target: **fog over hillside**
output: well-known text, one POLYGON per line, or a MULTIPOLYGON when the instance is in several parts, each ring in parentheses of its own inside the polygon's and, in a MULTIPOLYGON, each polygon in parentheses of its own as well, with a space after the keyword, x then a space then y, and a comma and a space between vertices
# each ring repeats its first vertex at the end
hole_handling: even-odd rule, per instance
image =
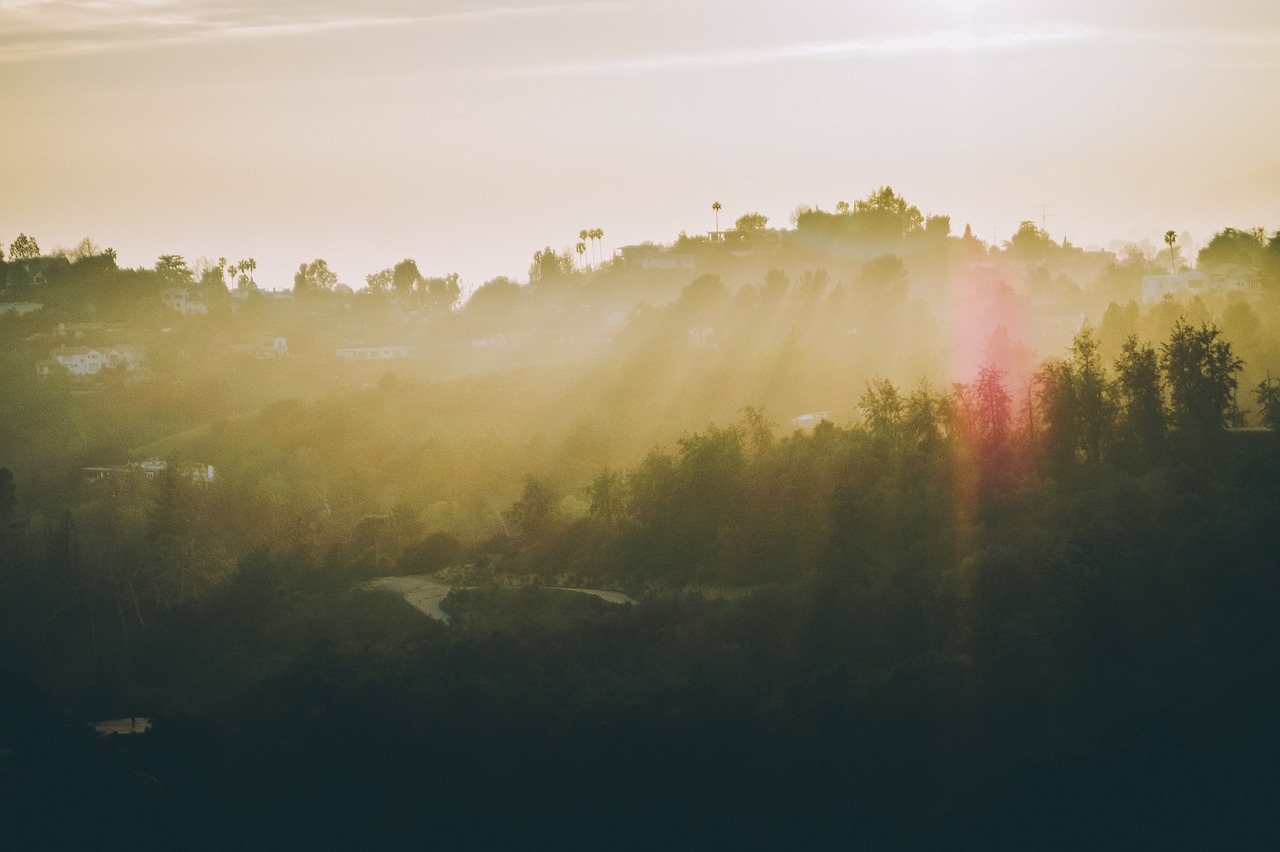
POLYGON ((408 845, 427 835, 453 846, 584 845, 619 823, 631 826, 619 845, 868 841, 880 845, 1078 845, 1108 839, 1248 843, 1262 837, 1273 787, 1276 637, 1280 389, 1280 233, 1226 227, 1194 250, 1171 228, 1161 249, 1082 250, 1030 220, 994 244, 884 187, 830 210, 801 206, 787 227, 748 212, 703 233, 603 250, 601 229, 583 229, 572 250, 537 249, 521 279, 493 278, 464 298, 459 276, 402 260, 347 286, 321 257, 298 262, 291 291, 260 289, 253 257, 193 261, 173 253, 133 269, 90 239, 48 252, 26 232, 6 243, 0 271, 0 785, 25 843, 57 847, 102 841, 134 846, 408 845))
POLYGON ((572 0, 234 0, 0 0, 0 842, 7 849, 1269 849, 1280 795, 1280 563, 1280 115, 1266 95, 1280 87, 1280 5, 1270 0, 901 0, 572 0))

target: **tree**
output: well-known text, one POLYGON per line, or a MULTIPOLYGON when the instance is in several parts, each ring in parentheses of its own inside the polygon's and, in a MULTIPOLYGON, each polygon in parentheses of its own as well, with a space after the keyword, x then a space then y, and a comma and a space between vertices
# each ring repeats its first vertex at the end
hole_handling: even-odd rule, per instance
POLYGON ((1135 335, 1130 335, 1123 344, 1121 356, 1115 362, 1116 379, 1115 385, 1120 411, 1120 432, 1148 461, 1155 456, 1164 441, 1166 430, 1166 414, 1159 356, 1150 344, 1140 343, 1135 335))
POLYGON ((1026 260, 1042 259, 1054 253, 1058 247, 1046 230, 1029 220, 1024 220, 1010 239, 1005 242, 1005 247, 1013 256, 1026 260))
POLYGON ((257 287, 253 274, 256 269, 256 260, 252 258, 247 258, 229 266, 229 269, 236 273, 236 284, 237 290, 248 292, 257 291, 257 287))
POLYGON ((1079 422, 1079 446, 1086 460, 1095 461, 1100 458, 1102 447, 1113 419, 1106 378, 1099 351, 1099 343, 1088 323, 1073 338, 1071 350, 1070 376, 1074 386, 1079 422))
POLYGON ((1267 244, 1263 255, 1265 270, 1272 284, 1280 282, 1280 230, 1277 230, 1267 244))
POLYGON ((1174 251, 1174 247, 1177 240, 1177 233, 1173 230, 1167 230, 1164 236, 1164 242, 1168 245, 1169 249, 1171 264, 1171 273, 1177 273, 1176 260, 1174 251))
POLYGON ((602 259, 602 241, 604 234, 603 230, 599 228, 590 230, 589 234, 590 238, 598 244, 596 247, 598 249, 596 257, 596 265, 598 266, 602 259))
POLYGON ((547 482, 536 478, 531 475, 525 475, 522 495, 504 515, 504 519, 516 538, 526 542, 539 539, 552 529, 559 517, 559 496, 547 482))
POLYGON ((624 507, 624 482, 621 474, 606 468, 597 475, 586 490, 589 501, 589 516, 611 529, 622 518, 624 507))
POLYGON ((718 218, 719 214, 722 209, 722 204, 718 201, 714 201, 711 206, 715 217, 715 231, 718 235, 720 231, 718 223, 718 218))
POLYGON ((1263 265, 1265 233, 1261 228, 1242 230, 1231 228, 1226 228, 1216 234, 1205 247, 1200 250, 1197 257, 1198 267, 1202 270, 1227 264, 1234 264, 1257 271, 1263 265))
POLYGON ((549 246, 535 252, 529 271, 529 280, 531 284, 549 281, 560 277, 573 271, 573 261, 571 256, 568 252, 558 253, 549 246))
POLYGON ((1266 379, 1259 383, 1254 391, 1255 399, 1260 407, 1262 424, 1274 430, 1280 430, 1280 380, 1273 379, 1268 371, 1266 379))
POLYGON ((942 442, 942 425, 948 415, 948 402, 945 397, 935 394, 927 380, 922 379, 915 390, 905 401, 903 417, 903 425, 907 437, 915 447, 925 450, 930 450, 942 442))
POLYGON ((377 272, 366 275, 366 288, 369 293, 376 295, 387 295, 391 290, 394 276, 392 268, 387 268, 377 272))
POLYGON ((1180 318, 1175 324, 1169 340, 1162 346, 1161 363, 1168 383, 1173 421, 1179 431, 1193 439, 1206 439, 1220 433, 1236 415, 1235 396, 1237 385, 1235 374, 1243 368, 1243 361, 1234 355, 1229 343, 1221 338, 1217 326, 1203 322, 1197 329, 1180 318))
POLYGON ((161 277, 167 286, 176 287, 188 287, 194 282, 194 274, 187 264, 184 258, 179 255, 162 255, 157 259, 155 270, 161 277))
POLYGON ((1043 366, 1034 378, 1042 420, 1045 425, 1045 448, 1050 459, 1059 467, 1079 458, 1088 461, 1099 461, 1113 422, 1113 402, 1099 351, 1100 346, 1091 326, 1087 324, 1073 338, 1070 360, 1051 362, 1043 366))
POLYGON ((983 444, 989 447, 994 447, 1003 444, 1008 434, 1011 416, 1011 398, 1004 385, 1003 372, 993 363, 988 362, 980 366, 976 389, 976 409, 977 423, 983 444))
POLYGON ((773 426, 766 418, 762 410, 753 406, 748 406, 741 410, 743 415, 740 429, 754 455, 758 456, 770 448, 774 442, 773 426))
POLYGON ((947 215, 931 215, 925 218, 924 227, 924 236, 932 242, 939 243, 944 242, 951 232, 951 218, 947 215))
POLYGON ((756 212, 748 212, 739 217, 735 223, 735 229, 741 232, 758 233, 762 233, 767 227, 768 217, 763 214, 756 212))
POLYGON ((320 293, 327 293, 333 291, 338 282, 337 276, 329 268, 326 261, 322 259, 317 259, 308 264, 300 264, 298 270, 293 279, 293 288, 295 295, 304 297, 320 293))
POLYGON ((1035 400, 1039 410, 1039 418, 1043 424, 1041 451, 1053 469, 1064 469, 1076 461, 1076 454, 1079 441, 1079 406, 1069 363, 1056 359, 1043 364, 1033 376, 1035 400))
POLYGON ((870 433, 878 439, 896 444, 904 413, 905 402, 897 388, 888 379, 869 382, 858 403, 858 408, 870 433))
POLYGON ((585 260, 583 256, 586 250, 586 243, 583 241, 579 241, 575 246, 575 250, 579 257, 579 263, 585 270, 585 260))
POLYGON ((21 232, 10 245, 9 254, 11 260, 16 261, 35 259, 40 256, 40 250, 34 237, 31 237, 21 232))
POLYGON ((876 241, 893 241, 919 231, 925 221, 919 209, 894 192, 891 186, 885 185, 867 196, 854 202, 850 215, 858 235, 876 241))
POLYGON ((407 258, 392 267, 392 287, 401 298, 406 298, 412 294, 421 281, 422 277, 414 260, 407 258))
POLYGON ((496 313, 517 306, 524 292, 518 283, 507 277, 501 276, 486 282, 470 295, 465 307, 467 313, 496 313))
POLYGON ((419 286, 429 312, 436 313, 446 313, 453 310, 457 305, 461 297, 460 276, 456 273, 450 273, 444 276, 423 279, 419 286))

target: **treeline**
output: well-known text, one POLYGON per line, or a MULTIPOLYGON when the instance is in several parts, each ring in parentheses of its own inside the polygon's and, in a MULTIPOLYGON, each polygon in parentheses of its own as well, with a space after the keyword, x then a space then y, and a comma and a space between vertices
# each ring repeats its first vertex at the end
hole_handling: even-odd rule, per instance
MULTIPOLYGON (((200 825, 213 846, 306 838, 339 845, 369 834, 407 843, 427 831, 448 842, 493 845, 529 837, 561 838, 574 846, 627 826, 617 845, 647 847, 664 837, 827 844, 850 838, 885 844, 1071 847, 1095 843, 1254 844, 1265 836, 1274 765, 1280 750, 1272 722, 1280 701, 1271 672, 1278 663, 1280 449, 1273 433, 1229 432, 1204 455, 1171 432, 1165 456, 1141 468, 1081 455, 1054 475, 990 476, 980 424, 968 449, 960 434, 826 427, 774 440, 753 413, 740 424, 690 436, 668 463, 655 455, 621 479, 654 490, 610 510, 614 484, 598 480, 591 496, 598 552, 662 579, 633 607, 529 587, 458 590, 446 602, 450 626, 427 621, 400 601, 351 589, 371 555, 337 547, 325 555, 287 548, 249 555, 214 589, 159 613, 133 646, 128 669, 87 703, 126 714, 142 700, 159 716, 154 734, 98 748, 67 735, 47 766, 20 747, 0 783, 10 798, 62 815, 57 830, 74 838, 116 823, 102 801, 151 815, 139 835, 160 844, 200 825), (73 803, 55 796, 93 777, 107 794, 73 803), (757 578, 722 571, 732 561, 773 571, 757 578), (797 546, 753 554, 771 541, 757 524, 797 546), (731 594, 723 583, 758 580, 751 594, 731 594), (706 594, 672 591, 693 580, 706 594)), ((534 481, 507 514, 516 548, 494 570, 556 570, 557 552, 588 561, 556 525, 555 500, 534 481)), ((407 548, 404 570, 426 570, 461 555, 438 537, 407 548)), ((942 422, 909 404, 919 422, 942 422)))
MULTIPOLYGON (((1279 600, 1280 443, 1271 431, 1230 430, 1239 360, 1214 326, 1179 323, 1159 348, 1135 341, 1105 370, 1090 331, 1080 333, 1068 358, 1044 366, 1024 420, 998 368, 950 390, 872 382, 861 397, 861 424, 779 435, 757 409, 735 424, 704 429, 632 466, 599 472, 579 496, 582 518, 545 478, 531 478, 503 516, 506 531, 472 542, 426 530, 409 515, 369 517, 342 492, 310 493, 349 534, 327 540, 304 514, 296 525, 244 491, 196 488, 179 473, 133 482, 141 499, 99 505, 96 537, 131 528, 119 547, 85 549, 91 515, 53 516, 4 557, 4 664, 56 687, 67 705, 108 716, 145 707, 159 718, 154 734, 105 747, 40 728, 49 752, 18 744, 1 784, 9 800, 61 815, 59 836, 78 837, 112 821, 122 795, 152 817, 144 834, 160 844, 195 825, 210 827, 212 846, 283 838, 289 829, 318 842, 353 840, 372 831, 401 840, 432 829, 449 841, 507 842, 520 835, 579 838, 634 825, 619 844, 649 845, 676 829, 707 839, 987 843, 1077 846, 1093 841, 1256 841, 1280 744, 1271 724, 1280 702, 1270 673, 1280 661, 1274 612, 1279 600), (465 561, 494 584, 449 596, 450 627, 426 621, 401 601, 354 589, 359 580, 390 570, 418 573, 465 561), (530 583, 604 584, 644 593, 630 608, 526 586, 530 583), (240 555, 218 549, 261 526, 275 543, 240 555), (86 805, 55 798, 57 789, 90 789, 90 778, 112 792, 86 805)), ((336 412, 292 403, 263 412, 254 425, 280 455, 336 412)), ((371 433, 376 420, 327 423, 329 441, 351 428, 371 433)), ((28 715, 46 727, 56 714, 27 694, 28 715)), ((0 508, 14 520, 13 485, 0 476, 0 508)), ((1255 402, 1274 414, 1270 382, 1255 402)))
MULTIPOLYGON (((1110 371, 1101 361, 1097 338, 1088 326, 1077 335, 1068 358, 1045 363, 1021 392, 1011 392, 1000 369, 987 363, 974 381, 942 392, 923 382, 906 393, 888 380, 870 381, 858 404, 863 423, 845 429, 824 421, 809 435, 798 432, 779 440, 759 410, 749 409, 739 425, 710 428, 679 440, 677 451, 655 450, 630 470, 602 470, 585 491, 587 517, 575 520, 560 510, 561 498, 549 480, 527 477, 523 495, 507 513, 512 571, 540 573, 547 581, 616 583, 636 590, 686 584, 716 587, 808 579, 820 573, 830 545, 864 552, 871 542, 885 541, 887 559, 919 528, 919 538, 908 547, 926 563, 947 562, 947 546, 965 520, 962 515, 936 515, 926 524, 919 514, 951 506, 957 513, 982 493, 1003 494, 1099 464, 1139 476, 1164 464, 1209 464, 1243 414, 1238 402, 1236 375, 1244 365, 1214 325, 1178 322, 1158 349, 1131 336, 1110 371), (840 524, 832 526, 833 506, 844 504, 840 524)), ((1260 422, 1273 429, 1280 421, 1280 382, 1269 377, 1251 390, 1260 422)))

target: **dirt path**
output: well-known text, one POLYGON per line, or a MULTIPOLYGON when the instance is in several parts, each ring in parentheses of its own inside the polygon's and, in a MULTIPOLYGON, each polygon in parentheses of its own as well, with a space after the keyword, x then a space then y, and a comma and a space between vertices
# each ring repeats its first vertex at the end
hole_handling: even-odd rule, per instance
POLYGON ((362 584, 361 588, 373 590, 388 590, 399 594, 410 604, 428 616, 444 623, 448 623, 448 615, 441 609, 440 605, 454 587, 436 581, 427 576, 395 576, 375 579, 362 584))
POLYGON ((630 604, 635 602, 633 598, 621 592, 602 590, 559 587, 542 587, 545 588, 553 588, 565 591, 591 595, 595 596, 609 603, 616 604, 630 604))
MULTIPOLYGON (((475 588, 468 586, 452 586, 438 581, 429 576, 418 575, 376 578, 363 584, 359 588, 371 590, 385 590, 399 594, 410 604, 429 617, 447 624, 449 619, 440 605, 452 589, 475 588)), ((592 595, 612 604, 629 604, 635 601, 628 595, 618 592, 604 590, 556 587, 542 587, 583 594, 592 595)))

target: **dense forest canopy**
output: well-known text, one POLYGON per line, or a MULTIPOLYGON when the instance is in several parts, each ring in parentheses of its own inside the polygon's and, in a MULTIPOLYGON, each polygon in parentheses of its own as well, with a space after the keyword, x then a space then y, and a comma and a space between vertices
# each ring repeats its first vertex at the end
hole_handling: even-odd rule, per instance
POLYGON ((539 835, 578 845, 607 825, 631 826, 620 844, 650 847, 674 831, 694 841, 993 845, 1257 841, 1275 798, 1280 523, 1280 232, 1224 228, 1195 253, 1172 229, 1161 248, 1086 252, 1029 221, 992 245, 884 187, 830 212, 799 207, 788 230, 751 211, 716 232, 603 252, 600 227, 535 251, 526 280, 491 279, 465 298, 458 276, 406 258, 350 286, 320 258, 299 261, 291 292, 260 289, 254 259, 159 257, 152 268, 127 269, 91 240, 49 253, 20 233, 0 258, 0 794, 34 819, 30 836, 68 845, 107 827, 158 847, 200 824, 214 848, 292 838, 333 845, 433 831, 447 843, 490 846, 539 835), (89 721, 146 717, 145 735, 90 736, 89 721), (436 590, 436 610, 386 588, 436 590))

